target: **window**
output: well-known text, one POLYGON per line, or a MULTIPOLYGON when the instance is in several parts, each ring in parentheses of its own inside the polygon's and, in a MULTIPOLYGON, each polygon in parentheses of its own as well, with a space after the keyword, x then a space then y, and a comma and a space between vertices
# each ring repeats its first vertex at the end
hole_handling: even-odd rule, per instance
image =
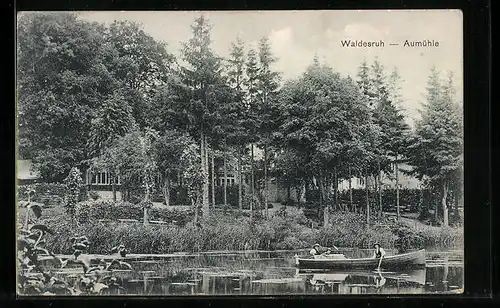
POLYGON ((234 185, 235 181, 234 179, 231 179, 231 185, 234 185))
MULTIPOLYGON (((108 172, 99 172, 94 174, 89 171, 88 171, 85 178, 85 183, 88 185, 112 185, 113 179, 110 173, 108 172)), ((116 175, 115 181, 115 185, 120 185, 120 177, 116 175)))

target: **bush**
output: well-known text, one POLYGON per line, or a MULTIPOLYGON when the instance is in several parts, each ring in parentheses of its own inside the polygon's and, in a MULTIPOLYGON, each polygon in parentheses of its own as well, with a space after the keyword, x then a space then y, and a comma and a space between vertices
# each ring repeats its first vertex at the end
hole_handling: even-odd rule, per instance
POLYGON ((307 227, 309 222, 300 209, 287 209, 286 215, 274 215, 267 220, 256 213, 252 221, 247 214, 236 211, 225 214, 213 211, 208 219, 201 217, 197 227, 192 223, 193 211, 184 212, 150 208, 150 219, 161 219, 165 221, 177 220, 180 224, 155 225, 106 223, 96 222, 97 219, 107 218, 114 220, 121 218, 134 218, 141 221, 143 213, 142 206, 104 200, 82 202, 78 204, 79 225, 73 225, 64 212, 56 213, 51 217, 44 217, 44 223, 59 233, 46 243, 55 253, 71 253, 70 237, 76 233, 87 234, 92 244, 90 253, 105 253, 118 244, 123 244, 133 253, 169 253, 181 251, 192 252, 197 251, 258 249, 265 250, 288 249, 299 249, 309 247, 316 242, 326 246, 369 248, 377 241, 385 248, 397 248, 404 250, 426 246, 434 246, 449 247, 462 245, 463 234, 461 229, 428 227, 419 229, 393 223, 390 227, 373 225, 367 230, 364 215, 351 213, 332 213, 330 226, 316 230, 307 227))
POLYGON ((371 248, 375 243, 379 243, 384 247, 394 247, 394 244, 397 239, 397 235, 394 234, 386 228, 374 227, 367 229, 365 223, 361 224, 354 221, 346 222, 342 223, 334 223, 327 227, 320 229, 317 239, 318 242, 326 246, 348 247, 367 248, 371 248))
MULTIPOLYGON (((18 185, 18 200, 28 200, 28 193, 29 189, 34 189, 34 194, 31 199, 32 201, 37 202, 43 203, 47 206, 62 205, 64 202, 66 189, 64 184, 60 183, 35 183, 37 184, 25 185, 18 185)), ((86 200, 87 196, 87 190, 85 186, 82 186, 80 193, 80 201, 86 200)))
POLYGON ((96 200, 100 198, 99 192, 98 194, 96 191, 90 191, 89 194, 89 198, 93 200, 96 200))
POLYGON ((423 247, 424 243, 424 238, 417 232, 414 229, 402 224, 396 224, 391 227, 393 233, 397 235, 397 239, 394 245, 400 252, 405 251, 411 248, 419 247, 423 247))
MULTIPOLYGON (((142 203, 134 204, 119 201, 115 202, 110 200, 91 200, 93 201, 79 202, 76 207, 76 214, 77 220, 81 223, 95 222, 100 219, 108 219, 114 221, 121 219, 135 219, 141 221, 143 220, 144 211, 142 203)), ((168 222, 176 221, 177 224, 184 225, 190 221, 194 215, 192 210, 185 210, 150 208, 149 213, 150 220, 160 220, 168 222)))
MULTIPOLYGON (((413 189, 403 188, 399 190, 400 202, 400 206, 406 207, 409 212, 418 212, 424 201, 423 198, 423 193, 432 195, 434 192, 430 190, 425 190, 422 193, 421 189, 413 189)), ((395 211, 396 201, 396 189, 390 188, 392 189, 384 189, 382 195, 383 211, 395 211)), ((354 205, 358 208, 366 208, 366 193, 365 189, 352 189, 353 201, 354 205)), ((350 204, 349 190, 339 192, 339 200, 344 204, 350 204)), ((369 190, 369 199, 372 206, 376 205, 378 201, 378 195, 374 190, 369 190)), ((431 200, 438 200, 435 197, 431 200)))

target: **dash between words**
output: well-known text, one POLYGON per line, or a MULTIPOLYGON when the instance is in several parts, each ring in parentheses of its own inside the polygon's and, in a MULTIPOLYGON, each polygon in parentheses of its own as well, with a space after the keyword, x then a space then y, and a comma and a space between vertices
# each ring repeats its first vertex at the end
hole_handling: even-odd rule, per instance
MULTIPOLYGON (((385 43, 383 40, 375 41, 353 40, 340 40, 342 47, 365 48, 369 48, 374 47, 378 48, 385 47, 385 43)), ((405 47, 439 47, 440 44, 439 41, 433 40, 427 40, 415 41, 405 40, 402 46, 405 47)), ((399 43, 390 43, 389 46, 399 46, 399 43)))

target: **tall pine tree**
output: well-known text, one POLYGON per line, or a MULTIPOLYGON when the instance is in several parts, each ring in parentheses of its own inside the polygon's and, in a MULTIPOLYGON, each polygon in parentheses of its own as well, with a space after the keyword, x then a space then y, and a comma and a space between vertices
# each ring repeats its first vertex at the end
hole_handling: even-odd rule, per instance
POLYGON ((182 56, 187 65, 183 66, 181 72, 182 78, 187 90, 184 98, 188 102, 181 101, 180 104, 188 104, 188 107, 182 106, 182 110, 187 110, 189 119, 192 123, 192 135, 198 137, 200 148, 200 157, 203 175, 202 180, 202 211, 204 216, 209 216, 209 189, 208 176, 209 170, 208 153, 209 149, 208 138, 211 133, 217 106, 216 95, 218 88, 221 84, 221 68, 220 59, 214 53, 211 48, 211 43, 210 32, 212 27, 208 19, 202 15, 196 19, 191 27, 193 35, 186 43, 183 43, 182 56))
POLYGON ((454 97, 454 89, 452 81, 452 75, 448 76, 448 80, 443 84, 440 79, 440 74, 434 66, 428 79, 427 94, 427 100, 422 113, 422 118, 417 124, 414 137, 408 149, 408 156, 410 164, 415 166, 414 172, 421 178, 425 178, 432 186, 439 189, 441 196, 441 209, 436 208, 435 213, 441 212, 444 226, 448 226, 448 208, 450 187, 461 180, 463 161, 463 127, 461 110, 454 97))

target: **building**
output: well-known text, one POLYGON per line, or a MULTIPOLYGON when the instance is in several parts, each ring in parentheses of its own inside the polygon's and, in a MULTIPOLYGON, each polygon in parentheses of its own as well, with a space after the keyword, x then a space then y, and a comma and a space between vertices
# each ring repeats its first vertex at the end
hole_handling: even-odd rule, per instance
MULTIPOLYGON (((85 173, 85 183, 89 188, 89 190, 104 191, 112 191, 112 180, 109 172, 103 171, 93 172, 88 168, 85 173)), ((118 190, 121 184, 119 175, 115 184, 116 189, 118 190)))
POLYGON ((17 177, 18 185, 23 185, 32 184, 38 182, 40 179, 40 175, 38 171, 33 170, 32 161, 30 160, 17 160, 17 177))
MULTIPOLYGON (((406 188, 413 189, 420 188, 421 184, 419 180, 412 176, 407 174, 412 170, 411 166, 404 163, 399 163, 399 171, 398 176, 399 188, 406 188)), ((381 178, 381 182, 384 189, 396 189, 395 164, 392 164, 391 169, 395 171, 388 173, 382 172, 381 178)), ((351 182, 351 187, 354 189, 363 189, 366 187, 365 178, 352 177, 351 182)), ((345 179, 340 182, 338 188, 341 192, 349 189, 349 180, 345 179)), ((375 183, 373 177, 368 177, 368 186, 373 187, 375 183)))

